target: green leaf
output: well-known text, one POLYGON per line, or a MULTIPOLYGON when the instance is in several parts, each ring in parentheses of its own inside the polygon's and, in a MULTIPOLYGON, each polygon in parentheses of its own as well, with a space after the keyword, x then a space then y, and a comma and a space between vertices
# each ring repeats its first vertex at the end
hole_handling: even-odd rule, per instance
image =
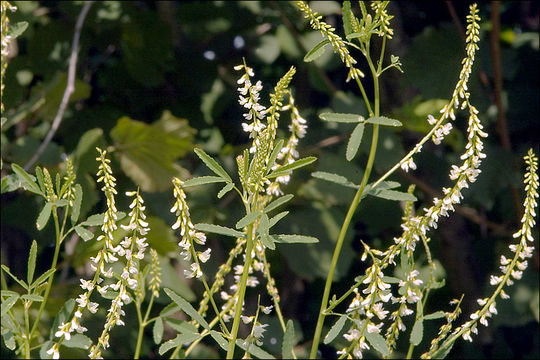
POLYGON ((345 177, 337 174, 326 172, 320 171, 316 171, 318 172, 313 172, 311 175, 316 178, 327 181, 331 182, 348 187, 357 189, 359 186, 355 184, 350 181, 345 177))
POLYGON ((443 311, 436 311, 436 312, 426 315, 423 318, 423 320, 430 320, 437 319, 445 317, 446 313, 443 311))
POLYGON ((6 290, 1 290, 0 293, 2 297, 19 296, 19 293, 15 292, 16 291, 6 290))
POLYGON ((225 170, 212 158, 201 149, 199 148, 195 148, 194 150, 197 155, 205 164, 205 165, 217 175, 225 179, 229 182, 233 182, 231 178, 225 170))
POLYGON ((362 42, 366 40, 368 36, 368 34, 364 31, 359 32, 351 33, 345 36, 349 40, 355 39, 356 38, 360 38, 361 43, 362 42))
POLYGON ((280 139, 276 144, 271 154, 270 155, 267 165, 268 169, 271 169, 274 164, 276 159, 280 152, 283 146, 284 140, 282 139, 280 139))
POLYGON ((329 331, 323 340, 324 344, 328 344, 334 340, 341 331, 345 324, 347 320, 347 316, 341 316, 334 324, 330 329, 329 331))
POLYGON ((28 262, 27 275, 27 283, 31 285, 33 278, 35 269, 37 252, 37 242, 33 239, 31 246, 29 254, 28 262))
POLYGON ((247 214, 238 221, 235 226, 236 229, 241 229, 255 221, 261 214, 261 212, 257 211, 247 214))
POLYGON ((186 321, 181 320, 169 317, 167 318, 166 319, 166 323, 174 330, 178 333, 197 333, 197 327, 194 325, 186 321))
POLYGON ((315 157, 308 157, 301 159, 289 164, 283 166, 279 168, 267 175, 267 178, 272 178, 280 176, 288 175, 291 171, 296 169, 307 165, 312 163, 317 160, 316 159, 315 157))
POLYGON ((48 270, 36 279, 30 286, 30 288, 34 288, 34 287, 38 286, 46 280, 48 279, 48 277, 52 275, 56 270, 57 269, 50 269, 48 270))
POLYGON ((280 213, 279 213, 273 217, 269 219, 269 228, 273 227, 275 224, 289 213, 289 211, 284 211, 280 213))
POLYGON ((20 285, 25 289, 28 290, 28 285, 23 281, 19 279, 14 275, 11 273, 9 269, 6 265, 2 264, 1 267, 4 271, 14 279, 20 285))
POLYGON ((223 350, 228 351, 229 342, 218 332, 214 330, 212 330, 211 329, 210 334, 212 337, 218 344, 223 350))
POLYGON ((164 112, 162 117, 159 121, 152 124, 148 124, 125 117, 120 118, 115 127, 111 130, 110 135, 115 145, 115 154, 119 159, 122 170, 144 191, 152 192, 168 190, 172 185, 170 179, 176 176, 184 179, 188 175, 187 171, 175 163, 177 159, 187 153, 192 147, 193 130, 189 127, 187 120, 171 117, 170 113, 164 112), (176 121, 180 124, 185 131, 179 132, 175 131, 176 121), (170 126, 172 130, 168 130, 170 126))
POLYGON ((10 24, 7 34, 13 39, 17 38, 19 36, 25 31, 28 26, 28 22, 24 21, 22 21, 14 24, 10 24))
POLYGON ((167 295, 188 315, 206 329, 209 330, 210 328, 208 324, 204 318, 193 308, 191 304, 168 288, 163 289, 167 295))
POLYGON ((260 221, 258 232, 260 234, 262 243, 268 248, 272 250, 275 250, 274 238, 269 235, 269 219, 267 215, 263 214, 260 221))
POLYGON ((201 177, 193 178, 186 181, 182 184, 182 187, 186 187, 202 185, 211 183, 226 182, 226 180, 221 177, 213 176, 203 176, 201 177))
POLYGON ((64 340, 61 345, 71 348, 89 349, 92 344, 92 343, 91 339, 87 336, 82 334, 75 334, 71 336, 70 340, 64 340))
POLYGON ((289 194, 282 196, 273 201, 264 208, 264 213, 267 213, 275 209, 285 203, 291 200, 294 196, 295 195, 289 194))
POLYGON ((17 175, 22 186, 27 190, 34 193, 39 195, 44 196, 44 194, 36 183, 35 177, 29 174, 22 168, 18 165, 12 162, 11 167, 13 171, 17 175))
POLYGON ((356 114, 340 113, 323 113, 319 115, 319 118, 325 121, 344 123, 358 123, 364 121, 364 118, 360 115, 356 114))
POLYGON ((306 54, 304 58, 304 62, 310 62, 320 57, 326 50, 326 45, 330 44, 330 42, 328 39, 324 39, 318 43, 306 54))
POLYGON ((75 184, 74 189, 73 187, 74 194, 74 198, 71 216, 71 223, 74 224, 78 221, 80 213, 81 205, 83 197, 83 192, 82 188, 80 184, 75 184))
POLYGON ((201 335, 197 333, 181 333, 183 334, 178 334, 177 337, 162 344, 159 348, 159 354, 162 355, 169 350, 173 348, 175 348, 186 343, 190 343, 194 341, 200 337, 201 335))
POLYGON ((346 154, 346 158, 349 162, 350 161, 354 158, 359 148, 362 138, 364 130, 364 123, 359 123, 352 132, 347 145, 346 154))
POLYGON ((415 201, 418 199, 413 195, 405 192, 401 192, 393 190, 383 190, 373 194, 374 196, 390 200, 399 201, 415 201))
POLYGON ((83 227, 79 225, 74 228, 74 229, 77 234, 85 241, 91 240, 94 236, 94 234, 90 231, 83 227))
POLYGON ((254 344, 249 344, 249 348, 244 344, 244 340, 240 339, 238 339, 235 344, 252 355, 260 359, 275 359, 275 357, 270 354, 254 344))
POLYGON ((38 184, 42 193, 45 193, 46 191, 46 187, 45 187, 43 170, 38 166, 36 166, 35 171, 35 175, 37 180, 37 184, 38 184))
POLYGON ((68 299, 57 314, 54 319, 52 327, 50 328, 50 332, 49 339, 55 339, 54 335, 58 329, 61 324, 67 321, 70 317, 75 307, 76 303, 74 299, 68 299))
POLYGON ((422 340, 423 336, 423 321, 422 317, 419 317, 415 322, 412 329, 410 336, 410 343, 416 346, 419 345, 422 340))
POLYGON ((377 333, 370 333, 366 331, 365 334, 366 339, 375 350, 376 350, 384 356, 388 356, 390 353, 390 351, 386 343, 385 339, 381 334, 377 333))
POLYGON ((237 238, 244 237, 244 233, 235 230, 230 228, 218 225, 202 223, 200 223, 195 225, 195 229, 200 231, 214 233, 233 237, 237 238))
POLYGON ((288 234, 284 234, 280 235, 274 235, 274 238, 278 238, 275 241, 279 243, 318 243, 319 241, 317 238, 309 236, 302 235, 288 234))
POLYGON ((46 225, 50 217, 53 204, 49 202, 47 202, 41 211, 37 219, 36 224, 38 230, 43 230, 43 229, 46 225))
POLYGON ((433 358, 435 359, 445 359, 447 355, 448 355, 452 348, 455 342, 453 343, 452 343, 438 355, 433 358))
POLYGON ((163 308, 159 314, 160 317, 166 317, 175 313, 181 310, 175 303, 169 303, 168 305, 163 308))
POLYGON ((63 207, 69 204, 68 200, 64 199, 58 199, 50 202, 53 206, 58 207, 63 207))
POLYGON ((386 126, 393 126, 397 127, 398 126, 402 126, 401 122, 395 119, 388 118, 388 117, 381 116, 379 117, 372 117, 365 120, 366 123, 368 123, 386 126))
POLYGON ((1 305, 1 315, 3 316, 9 312, 9 311, 13 306, 16 302, 18 300, 19 296, 18 295, 16 296, 11 296, 4 300, 1 305))
POLYGON ((95 214, 88 217, 86 221, 83 222, 79 225, 86 226, 99 226, 103 225, 105 216, 102 212, 101 214, 95 214))
POLYGON ((220 198, 221 198, 230 191, 234 188, 234 183, 230 182, 231 183, 228 183, 218 192, 217 197, 220 198))
POLYGON ((295 344, 295 334, 294 325, 292 320, 288 320, 287 323, 285 332, 283 336, 282 347, 282 358, 293 358, 293 348, 295 344))
POLYGON ((41 302, 45 299, 41 296, 30 294, 25 294, 21 296, 22 299, 31 301, 40 302, 41 302))
POLYGON ((15 350, 16 346, 15 338, 12 332, 10 331, 5 332, 3 335, 4 342, 7 348, 11 350, 15 350))
POLYGON ((163 331, 164 331, 163 325, 163 321, 161 317, 158 317, 154 323, 153 328, 153 339, 155 344, 160 344, 162 340, 163 331))
POLYGON ((6 176, 2 177, 1 181, 0 192, 2 194, 10 192, 17 190, 20 186, 20 183, 19 178, 17 174, 11 174, 6 176))

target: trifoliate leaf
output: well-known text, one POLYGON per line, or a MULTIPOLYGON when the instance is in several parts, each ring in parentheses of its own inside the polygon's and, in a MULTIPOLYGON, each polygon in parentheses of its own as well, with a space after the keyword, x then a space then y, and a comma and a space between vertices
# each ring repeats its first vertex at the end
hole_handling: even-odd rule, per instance
POLYGON ((212 158, 201 149, 197 148, 194 150, 197 155, 205 164, 205 165, 217 175, 225 179, 229 182, 233 182, 231 178, 225 170, 212 158))
POLYGON ((191 304, 168 288, 163 289, 167 295, 189 316, 196 321, 202 326, 209 331, 210 327, 204 318, 195 310, 191 304))
POLYGON ((354 158, 359 148, 362 138, 364 130, 364 123, 359 123, 352 132, 347 145, 346 154, 346 158, 349 162, 350 161, 354 158))
POLYGON ((164 329, 163 325, 163 321, 161 317, 158 317, 154 323, 153 329, 152 334, 153 332, 153 339, 155 344, 160 344, 162 340, 162 337, 164 329))
POLYGON ((264 213, 267 213, 275 209, 285 203, 291 200, 294 196, 295 195, 289 194, 282 196, 273 201, 264 208, 264 213))
POLYGON ((348 187, 355 188, 356 190, 359 186, 355 184, 350 181, 345 177, 337 174, 327 172, 319 171, 318 171, 311 174, 313 177, 331 182, 348 187))
POLYGON ((46 225, 51 215, 52 203, 48 202, 47 202, 41 211, 36 222, 36 225, 38 230, 42 230, 46 225))
POLYGON ((345 324, 347 320, 347 316, 341 316, 331 328, 327 334, 324 339, 324 344, 328 344, 334 340, 341 331, 345 324))

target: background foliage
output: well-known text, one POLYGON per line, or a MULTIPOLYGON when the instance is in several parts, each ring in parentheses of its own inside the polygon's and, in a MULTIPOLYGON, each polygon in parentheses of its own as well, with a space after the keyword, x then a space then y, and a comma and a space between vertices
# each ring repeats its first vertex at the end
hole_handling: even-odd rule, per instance
MULTIPOLYGON (((309 123, 308 136, 300 142, 300 155, 318 155, 318 160, 310 169, 297 172, 287 191, 297 194, 289 206, 290 214, 279 231, 317 236, 321 243, 283 246, 269 256, 281 295, 284 317, 294 319, 301 345, 311 337, 335 239, 353 192, 309 177, 312 171, 336 172, 351 178, 360 178, 368 153, 366 141, 352 164, 343 159, 350 127, 319 122, 318 113, 329 111, 366 113, 359 93, 345 81, 347 74, 335 56, 328 52, 312 63, 303 63, 304 54, 321 39, 319 33, 312 31, 293 4, 278 1, 146 2, 105 1, 93 4, 82 32, 76 88, 59 131, 37 164, 55 171, 62 165, 62 154, 72 154, 80 183, 84 189, 81 219, 104 208, 95 181, 95 147, 114 146, 113 168, 117 173, 119 194, 140 185, 148 207, 150 228, 148 242, 163 257, 164 285, 193 301, 202 289, 182 276, 183 265, 170 225, 175 221, 168 211, 172 203, 171 178, 206 175, 207 171, 190 150, 196 145, 220 159, 230 172, 235 167, 234 158, 249 140, 240 125, 243 119, 236 98, 236 76, 232 68, 245 58, 268 90, 292 64, 298 69, 292 84, 300 111, 309 123)), ((501 127, 497 109, 496 76, 491 40, 493 3, 480 3, 482 26, 479 60, 473 70, 472 95, 488 133, 483 173, 465 196, 465 204, 452 218, 444 220, 433 239, 434 253, 446 271, 448 287, 433 294, 433 309, 448 309, 447 301, 465 292, 464 314, 472 312, 475 299, 485 294, 487 281, 518 222, 521 199, 521 159, 527 148, 539 146, 538 5, 532 2, 502 2, 500 11, 501 33, 495 40, 501 48, 503 90, 500 94, 507 127, 501 127), (507 134, 510 148, 502 139, 507 134)), ((387 46, 402 59, 404 75, 392 70, 383 76, 383 114, 399 119, 405 125, 399 132, 382 130, 374 171, 380 174, 397 161, 427 130, 426 116, 440 108, 441 99, 448 98, 458 75, 464 45, 460 33, 469 3, 397 2, 391 4, 395 37, 387 46)), ((8 121, 1 135, 2 177, 9 173, 9 163, 25 164, 33 155, 51 125, 63 94, 73 29, 82 2, 30 1, 13 3, 20 9, 11 16, 12 22, 28 21, 28 29, 17 39, 7 71, 4 101, 8 121)), ((501 304, 491 327, 480 329, 479 338, 472 344, 459 341, 453 348, 454 357, 539 357, 538 250, 522 280, 510 290, 511 300, 501 304)), ((2 264, 8 265, 17 276, 26 272, 25 258, 33 238, 39 242, 38 268, 46 269, 52 256, 53 229, 36 230, 35 223, 41 205, 33 194, 20 191, 5 193, 2 188, 1 227, 2 264)), ((360 239, 374 247, 386 246, 399 231, 401 208, 394 202, 366 198, 356 215, 339 264, 334 292, 342 293, 365 266, 360 260, 362 249, 360 239)), ((392 180, 416 184, 419 210, 446 184, 449 165, 455 162, 464 143, 464 123, 458 120, 456 128, 443 147, 426 147, 415 159, 420 170, 407 174, 402 172, 392 180)), ((73 295, 95 249, 92 241, 85 242, 75 236, 66 243, 47 311, 50 321, 67 298, 73 295)), ((217 186, 208 185, 204 189, 190 188, 189 199, 194 222, 229 224, 242 216, 232 194, 216 201, 217 186)), ((126 331, 112 331, 113 357, 129 357, 135 330, 127 326, 126 331)), ((310 4, 332 24, 340 24, 341 5, 333 0, 310 4)), ((208 265, 208 272, 214 271, 231 244, 216 235, 208 240, 214 254, 208 265)), ((271 318, 264 347, 272 352, 282 336, 276 320, 271 318)), ((157 357, 150 330, 141 353, 157 357)), ((204 347, 192 356, 220 357, 215 347, 204 347)), ((333 357, 332 349, 321 346, 322 356, 333 357)), ((118 197, 119 209, 126 208, 128 200, 118 197)), ((247 306, 256 306, 257 299, 248 295, 247 306)), ((136 321, 134 313, 128 311, 126 323, 136 321)), ((11 354, 2 343, 2 356, 11 354)), ((436 334, 436 328, 426 328, 426 333, 436 334)))

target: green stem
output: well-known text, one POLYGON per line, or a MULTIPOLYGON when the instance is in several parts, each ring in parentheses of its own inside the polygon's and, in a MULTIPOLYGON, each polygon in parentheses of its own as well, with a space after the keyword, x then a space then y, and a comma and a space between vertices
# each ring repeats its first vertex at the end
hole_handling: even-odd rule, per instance
POLYGON ((144 319, 142 318, 142 314, 140 310, 140 305, 142 304, 137 303, 136 305, 137 315, 139 323, 139 327, 136 347, 134 357, 134 359, 138 359, 140 354, 140 350, 142 345, 142 340, 144 332, 145 327, 149 324, 148 319, 153 303, 154 299, 154 294, 152 293, 147 310, 145 314, 144 319))
POLYGON ((239 286, 236 306, 234 320, 231 332, 231 339, 228 350, 227 355, 227 359, 233 359, 234 353, 240 320, 245 294, 248 276, 252 261, 252 250, 254 245, 253 232, 253 223, 248 226, 248 235, 246 249, 246 257, 243 272, 239 286))
MULTIPOLYGON (((370 152, 364 175, 359 188, 356 193, 347 213, 339 234, 332 258, 330 267, 326 281, 320 309, 312 346, 310 353, 310 358, 314 359, 316 356, 321 335, 327 306, 334 274, 345 237, 351 220, 362 198, 363 192, 369 178, 373 165, 378 141, 379 129, 379 125, 374 125, 370 152)), ((375 116, 379 115, 376 107, 377 112, 375 116)))
POLYGON ((26 359, 30 359, 30 339, 29 332, 30 328, 29 323, 29 317, 28 310, 30 306, 30 301, 26 299, 23 303, 24 310, 25 330, 25 334, 23 334, 24 344, 24 351, 25 357, 26 359))

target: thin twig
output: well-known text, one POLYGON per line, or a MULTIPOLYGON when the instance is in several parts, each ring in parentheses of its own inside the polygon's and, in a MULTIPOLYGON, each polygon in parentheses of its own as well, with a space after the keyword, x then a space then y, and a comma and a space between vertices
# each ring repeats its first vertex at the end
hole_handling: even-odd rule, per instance
POLYGON ((73 39, 71 52, 69 60, 68 74, 66 87, 57 113, 54 119, 51 127, 44 140, 36 152, 30 160, 23 168, 28 171, 31 166, 33 166, 43 153, 58 129, 62 120, 70 98, 75 88, 75 76, 78 53, 79 41, 84 21, 88 13, 93 1, 89 1, 84 3, 83 7, 77 19, 73 39))

